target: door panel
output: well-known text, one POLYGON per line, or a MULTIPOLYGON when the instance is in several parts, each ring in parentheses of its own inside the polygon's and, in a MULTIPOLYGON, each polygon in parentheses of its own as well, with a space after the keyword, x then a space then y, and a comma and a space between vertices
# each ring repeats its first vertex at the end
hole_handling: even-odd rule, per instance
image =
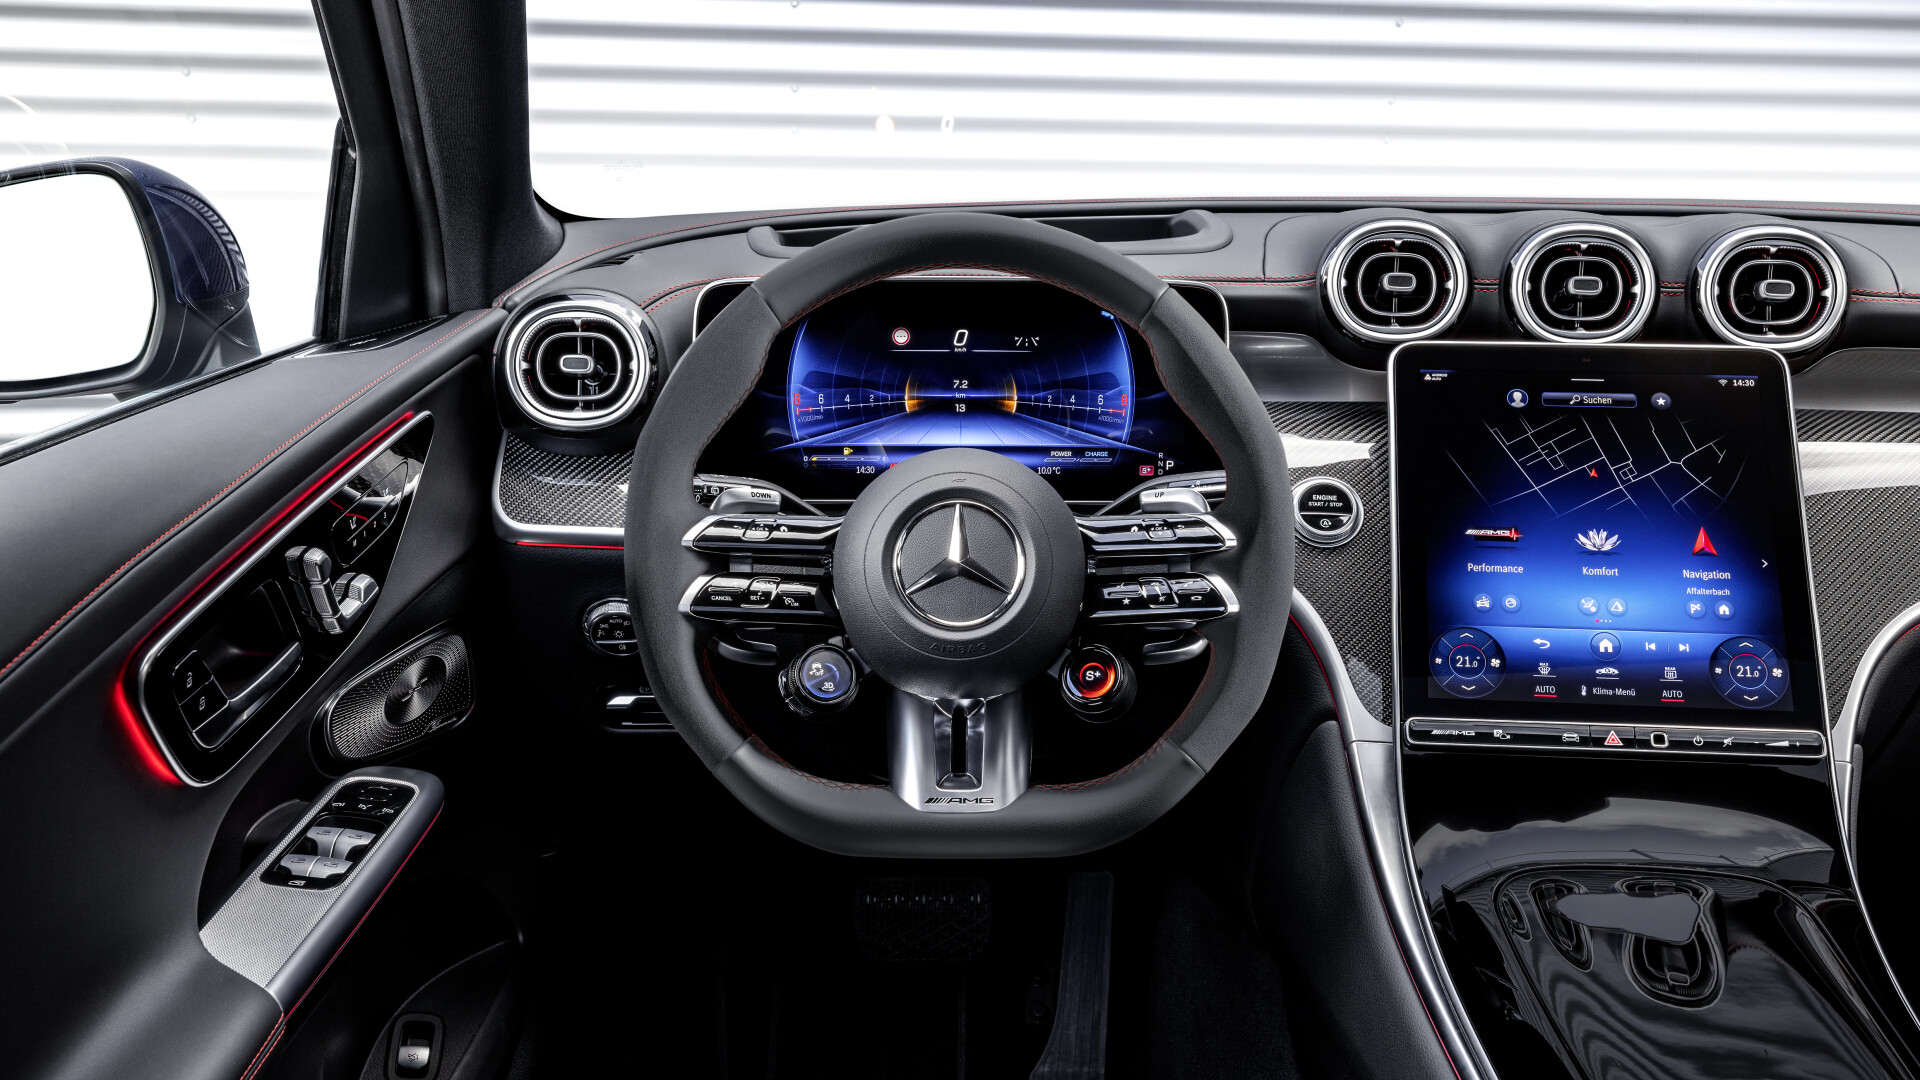
POLYGON ((0 941, 0 1045, 8 1046, 8 1075, 238 1077, 255 1067, 285 1021, 281 1002, 208 954, 200 939, 201 918, 229 888, 234 857, 212 855, 265 806, 315 797, 326 783, 320 761, 289 740, 306 739, 312 715, 342 681, 419 630, 418 601, 474 550, 486 527, 484 477, 496 426, 486 399, 486 363, 499 315, 484 311, 453 317, 392 343, 360 351, 335 349, 283 358, 0 466, 0 581, 0 811, 13 824, 0 835, 8 888, 0 891, 8 931, 0 941), (378 601, 351 645, 228 774, 204 788, 180 784, 124 701, 127 663, 138 645, 285 521, 320 480, 407 412, 434 414, 433 446, 378 601), (274 772, 260 770, 284 746, 303 752, 278 754, 274 772))

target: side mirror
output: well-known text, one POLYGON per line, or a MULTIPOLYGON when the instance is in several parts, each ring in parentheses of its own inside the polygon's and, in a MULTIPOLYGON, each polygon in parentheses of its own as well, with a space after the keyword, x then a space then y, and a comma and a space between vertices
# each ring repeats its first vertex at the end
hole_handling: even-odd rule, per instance
POLYGON ((258 356, 244 256, 223 218, 196 189, 166 172, 133 160, 105 158, 56 162, 0 172, 0 401, 89 393, 136 393, 258 356))

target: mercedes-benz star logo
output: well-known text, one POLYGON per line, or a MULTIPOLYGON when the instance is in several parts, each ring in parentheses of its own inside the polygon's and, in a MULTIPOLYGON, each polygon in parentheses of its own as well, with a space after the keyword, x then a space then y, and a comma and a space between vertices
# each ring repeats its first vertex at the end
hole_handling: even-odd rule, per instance
POLYGON ((905 602, 921 617, 948 628, 966 628, 983 624, 1004 611, 1020 588, 1024 575, 1024 555, 1009 525, 993 510, 971 501, 953 501, 930 507, 904 529, 896 545, 893 571, 905 602))

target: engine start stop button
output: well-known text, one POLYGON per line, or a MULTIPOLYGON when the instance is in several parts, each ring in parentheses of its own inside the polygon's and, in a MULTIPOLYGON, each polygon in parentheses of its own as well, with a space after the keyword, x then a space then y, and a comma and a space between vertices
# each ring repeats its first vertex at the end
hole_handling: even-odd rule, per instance
POLYGON ((1293 490, 1296 532, 1307 543, 1322 547, 1334 547, 1346 543, 1357 533, 1362 521, 1363 511, 1360 499, 1350 486, 1337 479, 1322 477, 1306 480, 1293 490))

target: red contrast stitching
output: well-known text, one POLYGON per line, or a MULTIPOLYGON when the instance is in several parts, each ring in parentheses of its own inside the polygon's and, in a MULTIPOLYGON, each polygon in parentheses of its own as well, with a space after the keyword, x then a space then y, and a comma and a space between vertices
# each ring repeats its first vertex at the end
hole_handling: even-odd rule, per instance
POLYGON ((1913 297, 1920 298, 1920 293, 1859 289, 1854 289, 1850 292, 1855 294, 1879 296, 1913 297))
POLYGON ((647 310, 650 312, 657 311, 686 296, 691 295, 697 295, 691 290, 685 290, 672 296, 667 299, 660 302, 647 310))
POLYGON ((242 1074, 240 1080, 249 1080, 258 1070, 284 1031, 287 1013, 281 1013, 261 1046, 242 1074))
POLYGON ((685 282, 657 293, 642 302, 639 306, 644 310, 649 310, 650 306, 676 292, 682 291, 696 286, 722 280, 723 277, 713 277, 685 282))
POLYGON ((381 382, 485 315, 488 311, 480 311, 460 325, 374 378, 361 388, 322 414, 216 492, 203 503, 136 552, 71 606, 4 666, 0 666, 0 677, 4 677, 83 607, 146 555, 307 434, 351 404, 381 382))
POLYGON ((1920 297, 1870 296, 1853 295, 1849 298, 1850 302, 1882 302, 1905 303, 1920 303, 1920 297))

